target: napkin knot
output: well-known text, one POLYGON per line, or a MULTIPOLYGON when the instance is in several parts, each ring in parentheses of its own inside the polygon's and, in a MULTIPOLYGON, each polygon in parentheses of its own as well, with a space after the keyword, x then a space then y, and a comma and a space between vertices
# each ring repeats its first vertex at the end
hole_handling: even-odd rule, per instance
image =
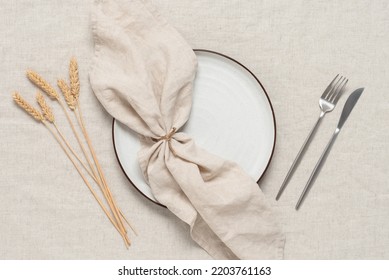
POLYGON ((172 153, 173 155, 177 157, 177 155, 174 150, 171 144, 171 141, 170 141, 177 130, 176 127, 173 127, 167 134, 156 139, 155 139, 157 142, 162 141, 166 141, 168 144, 169 149, 172 153))
POLYGON ((163 136, 157 139, 159 141, 163 140, 170 141, 173 135, 175 134, 177 129, 174 126, 170 131, 170 132, 163 136))

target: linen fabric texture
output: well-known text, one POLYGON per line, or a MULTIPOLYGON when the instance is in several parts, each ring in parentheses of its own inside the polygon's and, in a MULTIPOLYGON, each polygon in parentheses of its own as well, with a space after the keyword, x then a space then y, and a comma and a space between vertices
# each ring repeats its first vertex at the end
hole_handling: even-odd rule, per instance
POLYGON ((278 259, 283 257, 284 237, 276 223, 276 219, 257 183, 234 162, 224 160, 196 146, 194 140, 179 130, 187 121, 190 116, 192 100, 192 89, 197 67, 196 57, 192 49, 176 30, 146 1, 95 1, 92 18, 92 26, 95 43, 95 54, 90 76, 91 86, 99 101, 112 116, 140 135, 141 149, 138 154, 139 163, 145 179, 151 188, 154 196, 180 219, 189 225, 192 238, 215 259, 278 259))

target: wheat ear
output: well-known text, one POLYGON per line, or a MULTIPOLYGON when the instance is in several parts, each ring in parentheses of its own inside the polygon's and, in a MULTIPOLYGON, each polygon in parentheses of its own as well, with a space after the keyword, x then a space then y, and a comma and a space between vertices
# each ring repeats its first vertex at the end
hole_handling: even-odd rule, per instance
POLYGON ((57 79, 57 84, 63 94, 65 100, 71 110, 74 110, 76 106, 77 102, 76 101, 71 93, 71 89, 70 88, 64 80, 60 79, 58 81, 57 79))
POLYGON ((41 108, 44 118, 50 122, 50 123, 54 123, 55 122, 55 118, 52 110, 48 105, 42 93, 38 92, 36 95, 36 99, 38 103, 41 108))
POLYGON ((36 109, 24 99, 21 96, 18 92, 16 92, 13 94, 13 98, 17 105, 23 109, 31 116, 36 120, 40 122, 43 122, 44 120, 44 116, 36 109))
POLYGON ((80 91, 80 85, 78 69, 78 65, 77 61, 74 57, 70 60, 69 69, 70 86, 71 94, 74 100, 77 104, 78 100, 80 91))
POLYGON ((42 90, 50 97, 57 100, 59 99, 59 95, 55 89, 47 82, 37 73, 31 70, 28 70, 27 72, 27 76, 29 80, 42 90))

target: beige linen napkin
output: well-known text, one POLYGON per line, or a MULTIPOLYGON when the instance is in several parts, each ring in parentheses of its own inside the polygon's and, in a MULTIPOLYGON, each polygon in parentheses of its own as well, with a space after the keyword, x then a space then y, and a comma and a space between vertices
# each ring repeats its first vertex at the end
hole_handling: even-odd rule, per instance
POLYGON ((190 115, 192 100, 192 88, 197 66, 196 57, 191 48, 175 29, 164 20, 148 2, 132 0, 120 1, 100 1, 95 1, 92 24, 95 43, 95 55, 90 77, 91 86, 98 99, 112 116, 139 134, 142 147, 139 153, 139 162, 145 178, 150 186, 155 197, 178 217, 189 225, 192 238, 216 259, 274 259, 283 257, 284 237, 276 225, 274 216, 257 184, 235 163, 221 159, 196 146, 190 136, 176 131, 185 124, 190 115))

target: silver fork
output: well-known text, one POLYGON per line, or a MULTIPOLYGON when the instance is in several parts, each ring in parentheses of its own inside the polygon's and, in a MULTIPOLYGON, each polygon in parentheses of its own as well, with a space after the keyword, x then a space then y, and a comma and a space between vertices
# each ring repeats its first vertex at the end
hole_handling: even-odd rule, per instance
POLYGON ((319 125, 326 114, 332 111, 335 107, 348 81, 349 80, 342 76, 339 79, 339 73, 327 87, 323 93, 319 100, 319 104, 321 111, 319 117, 314 126, 311 130, 309 134, 291 166, 284 180, 276 197, 276 201, 280 198, 288 183, 304 154, 319 126, 319 125))

